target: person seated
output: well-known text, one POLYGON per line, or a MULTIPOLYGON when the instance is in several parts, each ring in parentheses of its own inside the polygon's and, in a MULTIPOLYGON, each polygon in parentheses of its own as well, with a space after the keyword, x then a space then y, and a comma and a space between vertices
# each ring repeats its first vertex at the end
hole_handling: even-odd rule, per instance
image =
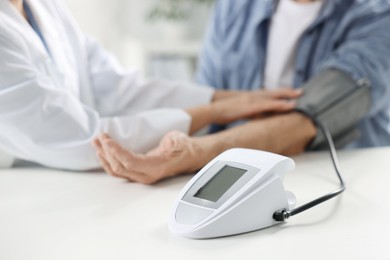
POLYGON ((118 64, 117 60, 82 32, 62 2, 57 0, 5 0, 0 2, 0 148, 16 158, 37 163, 49 167, 71 170, 89 170, 101 167, 91 141, 102 132, 108 133, 127 149, 141 153, 146 152, 156 146, 164 135, 174 130, 191 134, 211 123, 225 123, 267 112, 281 112, 290 110, 296 105, 288 100, 298 97, 301 92, 289 89, 274 91, 260 91, 253 93, 219 91, 186 83, 144 80, 138 76, 136 71, 127 71, 118 64))
POLYGON ((390 146, 390 105, 388 101, 390 97, 390 35, 386 33, 390 22, 390 1, 348 0, 291 0, 267 1, 245 0, 241 1, 223 0, 218 2, 214 16, 208 30, 197 76, 199 83, 210 85, 217 89, 234 90, 276 89, 283 87, 299 88, 315 76, 327 70, 334 69, 341 71, 356 81, 363 79, 370 80, 372 87, 372 109, 359 124, 360 137, 349 141, 346 147, 353 148, 390 146))
MULTIPOLYGON (((239 0, 219 0, 216 5, 214 15, 208 30, 198 72, 198 79, 200 83, 212 86, 219 90, 242 90, 277 89, 288 86, 295 88, 300 88, 311 79, 329 70, 336 70, 346 75, 355 81, 366 79, 370 81, 372 86, 371 91, 372 105, 369 112, 355 130, 359 130, 360 137, 352 139, 350 133, 338 143, 345 148, 354 148, 384 146, 390 145, 390 35, 388 31, 390 24, 390 2, 383 0, 376 1, 340 0, 315 1, 303 0, 239 0)), ((175 132, 165 136, 159 146, 145 155, 123 148, 109 135, 101 135, 95 142, 102 163, 106 171, 112 175, 143 183, 152 183, 170 176, 196 171, 220 153, 227 149, 237 147, 260 149, 288 155, 304 152, 308 148, 318 132, 315 125, 306 115, 296 112, 291 112, 258 118, 231 128, 231 123, 213 128, 213 134, 201 137, 190 137, 183 133, 175 132)), ((345 86, 339 85, 341 91, 345 86)))

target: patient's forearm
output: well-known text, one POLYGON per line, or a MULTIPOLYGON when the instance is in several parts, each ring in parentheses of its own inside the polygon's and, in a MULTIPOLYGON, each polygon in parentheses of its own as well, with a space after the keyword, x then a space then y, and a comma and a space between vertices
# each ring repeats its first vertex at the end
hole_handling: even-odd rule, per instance
POLYGON ((287 114, 270 117, 266 119, 251 122, 244 126, 235 133, 235 144, 238 146, 243 146, 247 148, 267 150, 272 152, 289 155, 303 152, 308 144, 316 136, 316 129, 311 120, 299 113, 290 113, 287 114))
POLYGON ((251 121, 243 125, 212 135, 196 138, 194 141, 199 143, 206 155, 204 159, 209 160, 224 151, 231 148, 238 147, 264 150, 287 155, 291 155, 303 152, 308 143, 316 136, 316 128, 310 120, 304 116, 298 113, 290 113, 271 117, 264 119, 251 121))
POLYGON ((198 107, 189 109, 188 108, 187 112, 190 116, 192 120, 191 119, 191 123, 189 133, 191 135, 198 131, 204 127, 212 123, 212 109, 211 105, 206 105, 198 107))
POLYGON ((185 134, 180 132, 173 132, 166 135, 161 142, 160 145, 146 155, 134 153, 123 149, 116 141, 105 135, 100 136, 95 142, 99 157, 105 170, 111 175, 142 183, 151 184, 168 177, 185 173, 194 172, 202 167, 219 154, 228 149, 236 147, 259 149, 285 154, 293 154, 304 151, 305 147, 316 134, 316 130, 311 121, 300 114, 296 113, 280 115, 260 120, 252 121, 246 124, 217 134, 201 137, 189 137, 185 134))

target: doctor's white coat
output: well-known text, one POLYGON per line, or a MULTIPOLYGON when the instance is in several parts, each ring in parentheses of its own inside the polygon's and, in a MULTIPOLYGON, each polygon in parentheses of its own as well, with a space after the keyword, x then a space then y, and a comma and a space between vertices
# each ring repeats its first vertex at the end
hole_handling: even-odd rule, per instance
POLYGON ((50 49, 52 56, 48 54, 41 40, 28 23, 11 4, 9 0, 0 0, 0 148, 17 158, 35 162, 51 167, 75 170, 85 170, 100 167, 91 142, 99 133, 106 132, 119 141, 128 149, 139 152, 145 152, 157 145, 162 136, 172 130, 188 131, 191 119, 183 109, 211 102, 213 93, 211 89, 177 83, 158 81, 145 81, 139 78, 136 72, 124 70, 117 61, 97 44, 82 33, 64 5, 59 0, 28 0, 37 21, 50 49))

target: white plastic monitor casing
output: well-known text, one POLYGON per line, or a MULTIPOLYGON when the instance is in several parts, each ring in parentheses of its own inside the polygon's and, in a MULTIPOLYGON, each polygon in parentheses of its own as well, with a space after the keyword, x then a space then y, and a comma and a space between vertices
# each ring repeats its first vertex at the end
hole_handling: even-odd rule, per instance
POLYGON ((295 196, 290 192, 285 191, 282 181, 285 173, 294 169, 296 165, 292 159, 279 155, 262 151, 236 148, 226 151, 211 161, 190 180, 180 193, 174 205, 169 221, 169 228, 171 232, 184 237, 198 239, 212 238, 239 234, 261 229, 278 224, 273 218, 274 212, 284 209, 291 209, 295 204, 295 196), (193 197, 194 190, 198 190, 200 186, 217 174, 210 175, 211 170, 219 165, 226 165, 238 168, 250 169, 251 174, 245 173, 216 203, 193 197))

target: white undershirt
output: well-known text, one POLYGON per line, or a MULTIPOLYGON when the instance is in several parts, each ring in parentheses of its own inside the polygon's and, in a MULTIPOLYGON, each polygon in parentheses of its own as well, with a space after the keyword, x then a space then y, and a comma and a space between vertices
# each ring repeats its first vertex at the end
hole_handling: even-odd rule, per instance
POLYGON ((274 89, 282 87, 291 87, 294 79, 294 71, 295 59, 298 43, 303 33, 315 20, 322 6, 322 1, 316 1, 308 3, 299 3, 292 0, 280 0, 277 9, 272 18, 268 39, 267 60, 265 70, 265 74, 264 87, 270 89, 274 89))

